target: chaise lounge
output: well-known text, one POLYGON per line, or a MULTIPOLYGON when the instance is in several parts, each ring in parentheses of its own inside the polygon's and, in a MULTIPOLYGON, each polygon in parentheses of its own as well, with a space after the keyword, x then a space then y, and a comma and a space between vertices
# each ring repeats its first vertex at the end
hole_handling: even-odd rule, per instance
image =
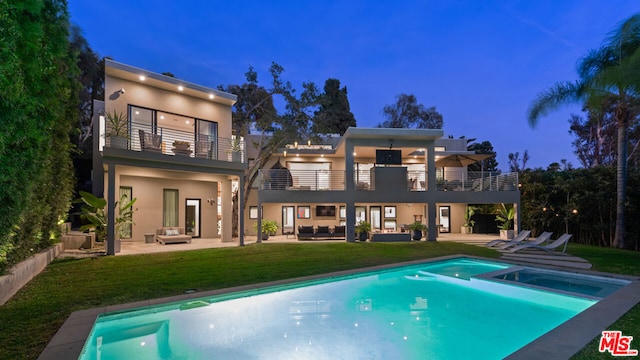
POLYGON ((509 252, 516 252, 525 249, 535 249, 544 250, 548 252, 554 251, 557 248, 564 245, 562 253, 565 253, 568 242, 572 235, 565 233, 554 241, 547 245, 541 245, 525 244, 519 245, 506 250, 509 252))

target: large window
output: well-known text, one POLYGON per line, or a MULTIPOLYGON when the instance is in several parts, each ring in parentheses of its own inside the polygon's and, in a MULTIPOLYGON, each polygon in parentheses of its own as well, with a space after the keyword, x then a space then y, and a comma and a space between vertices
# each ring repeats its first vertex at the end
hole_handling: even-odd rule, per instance
MULTIPOLYGON (((131 201, 133 197, 132 192, 132 187, 125 186, 121 186, 119 190, 119 206, 121 207, 125 205, 131 201)), ((125 224, 120 227, 120 239, 130 239, 132 236, 132 214, 130 212, 129 223, 125 224)))
POLYGON ((330 189, 330 175, 331 163, 325 162, 320 163, 314 162, 289 162, 288 165, 293 181, 293 187, 314 190, 326 190, 330 189))
POLYGON ((177 227, 178 225, 179 202, 178 191, 177 189, 163 189, 163 227, 177 227))

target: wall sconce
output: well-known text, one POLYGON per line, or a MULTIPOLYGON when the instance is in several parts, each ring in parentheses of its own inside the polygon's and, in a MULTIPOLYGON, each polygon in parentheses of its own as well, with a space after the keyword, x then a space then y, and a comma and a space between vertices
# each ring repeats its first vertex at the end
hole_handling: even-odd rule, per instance
POLYGON ((307 143, 308 146, 311 146, 311 140, 308 140, 307 143))
POLYGON ((287 155, 287 151, 283 151, 283 155, 286 159, 287 155))
POLYGON ((206 199, 207 203, 208 203, 212 206, 216 204, 216 203, 215 199, 211 198, 207 198, 209 199, 206 199))
POLYGON ((298 149, 296 148, 298 148, 298 143, 296 140, 294 143, 294 148, 298 149))

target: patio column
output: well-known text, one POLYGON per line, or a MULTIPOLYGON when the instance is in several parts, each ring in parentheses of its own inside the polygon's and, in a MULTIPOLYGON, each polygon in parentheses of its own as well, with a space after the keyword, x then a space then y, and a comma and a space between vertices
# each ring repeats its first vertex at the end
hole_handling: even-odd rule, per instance
POLYGON ((115 228, 114 224, 115 220, 115 210, 116 176, 116 165, 110 162, 108 165, 107 174, 108 178, 107 201, 107 228, 106 251, 106 255, 116 255, 115 236, 115 228))
POLYGON ((244 246, 244 208, 239 207, 244 203, 244 192, 243 190, 245 185, 244 182, 244 176, 239 176, 238 187, 238 202, 239 206, 238 217, 238 228, 239 246, 244 246))
MULTIPOLYGON (((231 179, 225 179, 220 181, 221 191, 222 212, 221 217, 221 242, 229 242, 233 241, 232 236, 232 217, 233 211, 232 192, 231 179)), ((242 231, 242 229, 240 228, 237 230, 242 231)))
POLYGON ((432 201, 427 203, 427 225, 428 229, 427 240, 430 241, 437 241, 437 232, 438 230, 436 226, 436 203, 432 201))

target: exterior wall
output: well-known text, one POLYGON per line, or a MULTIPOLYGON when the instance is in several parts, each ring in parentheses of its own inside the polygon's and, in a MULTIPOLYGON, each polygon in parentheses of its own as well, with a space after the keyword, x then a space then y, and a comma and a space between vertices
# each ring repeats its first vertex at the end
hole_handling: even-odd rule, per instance
POLYGON ((210 101, 195 98, 182 94, 175 93, 146 85, 142 82, 138 83, 106 75, 105 78, 105 87, 106 109, 107 113, 114 110, 127 114, 128 105, 139 106, 204 120, 214 121, 218 123, 218 136, 228 138, 232 135, 231 123, 232 111, 230 106, 224 105, 210 101), (126 89, 125 93, 118 96, 113 101, 110 97, 121 88, 126 89))
POLYGON ((210 194, 217 194, 218 182, 210 182, 186 180, 178 180, 130 176, 121 176, 120 181, 120 186, 132 186, 132 193, 137 200, 134 206, 138 211, 134 213, 133 218, 134 222, 131 241, 144 241, 144 233, 155 233, 156 229, 162 227, 163 217, 163 189, 177 189, 179 198, 179 227, 185 227, 185 215, 186 199, 201 199, 200 209, 201 213, 201 228, 200 238, 215 238, 219 237, 217 229, 217 206, 208 204, 206 198, 218 198, 210 194))

